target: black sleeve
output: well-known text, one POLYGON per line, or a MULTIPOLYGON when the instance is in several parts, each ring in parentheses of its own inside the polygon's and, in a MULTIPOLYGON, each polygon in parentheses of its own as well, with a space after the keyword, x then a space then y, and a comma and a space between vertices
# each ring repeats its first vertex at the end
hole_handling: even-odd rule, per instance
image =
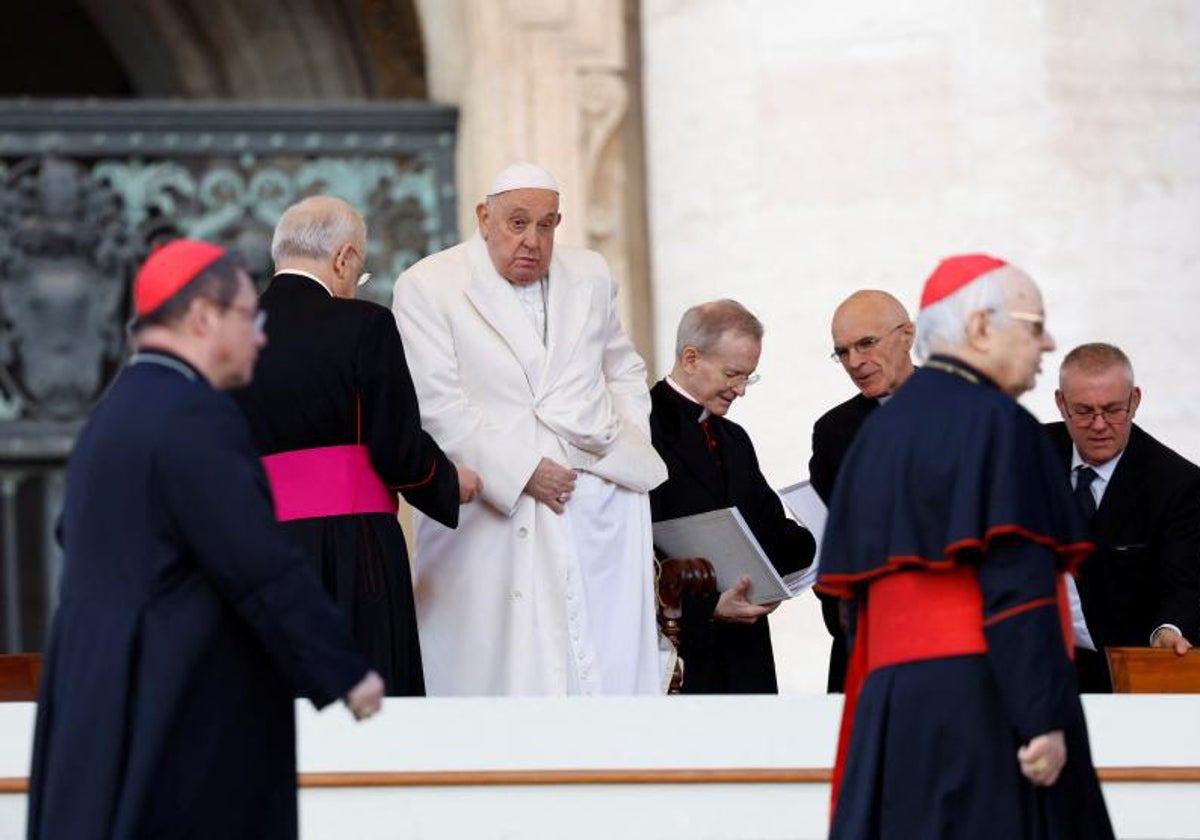
POLYGON ((829 432, 825 427, 824 416, 814 424, 812 435, 812 453, 808 467, 811 486, 825 504, 829 505, 840 459, 841 454, 829 439, 829 432))
POLYGON ((459 513, 459 485, 455 466, 421 425, 419 405, 395 321, 386 310, 381 310, 373 320, 361 344, 357 367, 362 380, 358 385, 362 422, 361 437, 370 454, 372 465, 385 484, 400 491, 410 504, 447 527, 457 527, 459 513))
POLYGON ((738 507, 775 568, 782 576, 810 567, 815 555, 815 540, 807 529, 786 516, 781 500, 762 474, 755 451, 748 437, 742 431, 743 443, 752 473, 753 498, 745 505, 740 499, 738 507))
POLYGON ((1160 547, 1158 590, 1158 600, 1152 627, 1145 628, 1145 644, 1149 644, 1149 635, 1161 624, 1174 624, 1194 644, 1200 644, 1200 479, 1193 477, 1176 492, 1169 501, 1162 531, 1157 542, 1160 547))
POLYGON ((1050 549, 1016 536, 995 538, 977 568, 983 603, 984 629, 992 671, 1007 715, 1023 742, 1039 734, 1063 728, 1072 720, 1072 698, 1077 692, 1074 673, 1067 652, 1057 599, 1058 575, 1057 557, 1050 549))
MULTIPOLYGON (((832 432, 828 425, 828 416, 817 419, 812 432, 812 453, 809 463, 809 478, 811 486, 828 508, 831 499, 834 482, 844 453, 843 448, 834 443, 832 432)), ((823 621, 827 630, 836 641, 843 638, 838 604, 840 599, 818 592, 814 592, 821 603, 823 621)))
POLYGON ((175 425, 156 452, 156 478, 178 530, 201 571, 247 623, 299 693, 310 698, 319 708, 344 695, 366 675, 368 666, 335 607, 322 588, 314 572, 275 521, 267 483, 252 445, 246 421, 231 399, 223 406, 200 406, 173 419, 175 425))

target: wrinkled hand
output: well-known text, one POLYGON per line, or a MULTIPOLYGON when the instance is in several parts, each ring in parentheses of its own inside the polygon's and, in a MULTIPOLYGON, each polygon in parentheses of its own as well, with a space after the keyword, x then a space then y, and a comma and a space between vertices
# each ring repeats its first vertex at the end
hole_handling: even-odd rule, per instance
POLYGON ((1183 656, 1192 646, 1190 642, 1184 637, 1171 628, 1162 628, 1155 633, 1151 641, 1151 647, 1173 649, 1177 655, 1183 656))
POLYGON ((481 493, 483 486, 482 479, 475 471, 468 467, 460 465, 456 465, 459 487, 460 504, 465 504, 471 502, 481 493))
POLYGON ((765 605, 758 605, 751 602, 747 599, 746 594, 750 584, 750 577, 742 576, 734 587, 726 590, 721 593, 714 611, 714 617, 722 621, 749 624, 753 623, 763 616, 773 612, 778 606, 778 602, 765 605))
POLYGON ((562 514, 566 502, 574 491, 577 472, 563 466, 548 458, 542 458, 524 488, 524 492, 551 508, 557 514, 562 514))
POLYGON ((1057 730, 1036 736, 1018 750, 1017 755, 1022 774, 1034 785, 1048 787, 1055 783, 1067 759, 1067 754, 1064 737, 1062 730, 1057 730))
POLYGON ((380 709, 385 689, 383 679, 373 670, 367 672, 363 679, 345 696, 344 703, 354 716, 356 720, 360 721, 370 717, 380 709))

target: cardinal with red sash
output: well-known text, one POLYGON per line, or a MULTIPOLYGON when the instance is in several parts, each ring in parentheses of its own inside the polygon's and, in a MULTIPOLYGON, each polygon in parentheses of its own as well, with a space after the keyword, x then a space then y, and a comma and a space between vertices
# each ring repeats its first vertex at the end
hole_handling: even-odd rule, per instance
POLYGON ((917 348, 924 364, 895 396, 866 421, 841 468, 831 503, 817 588, 845 599, 851 655, 834 782, 831 838, 1113 838, 1090 753, 1086 725, 1071 664, 1071 626, 1063 579, 1093 550, 1041 424, 1015 401, 1033 387, 1042 354, 1053 349, 1039 289, 1025 273, 997 258, 977 254, 944 259, 925 284, 917 326, 917 348))

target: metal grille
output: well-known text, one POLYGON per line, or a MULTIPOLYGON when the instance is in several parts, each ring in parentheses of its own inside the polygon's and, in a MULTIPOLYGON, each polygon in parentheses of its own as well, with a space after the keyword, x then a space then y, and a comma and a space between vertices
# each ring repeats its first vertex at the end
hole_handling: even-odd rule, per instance
POLYGON ((274 224, 284 207, 309 194, 338 194, 362 211, 369 229, 368 267, 377 277, 363 295, 387 305, 395 277, 413 262, 458 240, 453 165, 457 111, 424 103, 297 107, 209 104, 0 101, 0 520, 4 651, 40 651, 54 606, 61 561, 53 535, 63 493, 63 466, 81 423, 125 358, 129 279, 153 242, 180 235, 208 240, 237 251, 260 285, 271 275, 269 248, 274 224))

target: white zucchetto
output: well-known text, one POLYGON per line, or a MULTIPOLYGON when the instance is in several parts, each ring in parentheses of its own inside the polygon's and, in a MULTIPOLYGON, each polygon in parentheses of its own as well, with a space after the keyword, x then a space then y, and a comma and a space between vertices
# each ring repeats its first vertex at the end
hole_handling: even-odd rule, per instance
POLYGON ((489 188, 487 195, 489 197, 512 190, 529 188, 549 190, 556 193, 560 192, 557 184, 552 176, 544 169, 536 164, 528 163, 516 163, 508 166, 496 175, 489 188))

